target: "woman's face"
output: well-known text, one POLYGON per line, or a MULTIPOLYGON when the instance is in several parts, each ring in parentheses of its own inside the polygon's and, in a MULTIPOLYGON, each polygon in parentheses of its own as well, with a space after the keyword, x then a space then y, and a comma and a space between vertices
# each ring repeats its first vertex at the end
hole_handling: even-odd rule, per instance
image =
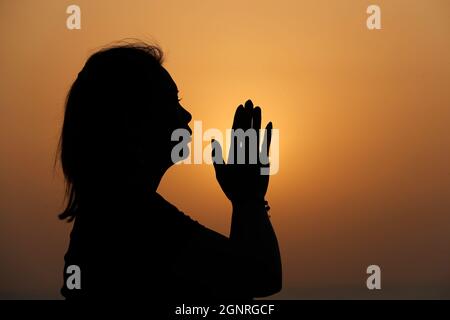
POLYGON ((172 133, 177 129, 186 129, 192 135, 192 131, 188 124, 192 120, 192 116, 180 103, 177 86, 167 70, 161 67, 162 71, 156 88, 153 88, 157 99, 156 103, 152 103, 154 109, 152 112, 152 123, 153 121, 151 136, 158 141, 152 153, 155 155, 155 151, 159 153, 158 157, 165 165, 169 166, 173 164, 171 157, 172 148, 179 142, 177 141, 172 141, 172 133))
POLYGON ((178 93, 178 89, 175 83, 166 69, 162 68, 162 82, 163 84, 160 91, 163 95, 162 103, 162 107, 168 112, 167 116, 169 127, 173 130, 180 128, 187 129, 191 134, 192 132, 188 124, 192 118, 191 114, 180 104, 181 99, 179 97, 178 93))

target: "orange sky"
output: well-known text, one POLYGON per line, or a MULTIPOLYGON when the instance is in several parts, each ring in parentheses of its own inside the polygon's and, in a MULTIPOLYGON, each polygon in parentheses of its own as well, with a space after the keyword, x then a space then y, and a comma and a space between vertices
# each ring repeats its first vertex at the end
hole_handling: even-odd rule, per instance
MULTIPOLYGON (((106 44, 129 37, 158 42, 166 53, 166 67, 177 83, 184 105, 204 127, 225 130, 231 123, 235 107, 249 98, 262 107, 264 124, 271 120, 280 131, 280 166, 278 174, 272 177, 267 198, 271 205, 272 222, 278 234, 284 265, 284 289, 275 298, 371 298, 450 297, 450 2, 446 0, 333 1, 317 0, 137 1, 96 0, 56 1, 9 1, 0 1, 0 189, 0 298, 59 298, 63 260, 71 227, 55 218, 63 207, 63 180, 59 170, 54 171, 53 166, 66 93, 88 56, 106 44), (382 291, 376 292, 366 290, 366 267, 375 263, 382 268, 382 291), (366 27, 366 7, 375 2, 382 11, 382 31, 369 31, 366 27), (77 3, 81 8, 82 30, 66 30, 66 6, 77 3)), ((213 168, 207 165, 185 165, 172 168, 162 181, 160 192, 180 209, 210 228, 228 235, 231 208, 215 180, 213 168), (189 187, 194 180, 197 188, 189 187)))

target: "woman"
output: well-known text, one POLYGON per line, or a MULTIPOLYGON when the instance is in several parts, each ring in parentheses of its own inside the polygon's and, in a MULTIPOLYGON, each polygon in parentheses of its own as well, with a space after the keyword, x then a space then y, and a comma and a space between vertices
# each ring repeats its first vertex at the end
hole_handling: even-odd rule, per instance
MULTIPOLYGON (((181 106, 176 85, 169 74, 162 66, 162 52, 158 47, 142 44, 127 44, 101 50, 90 57, 74 82, 68 94, 60 143, 60 155, 69 197, 67 207, 59 218, 74 222, 69 248, 65 256, 64 282, 62 293, 67 299, 82 298, 127 298, 198 299, 248 298, 268 296, 281 290, 281 263, 276 236, 270 223, 264 198, 267 188, 269 175, 259 175, 260 164, 227 164, 215 161, 216 178, 233 206, 230 237, 226 237, 201 225, 178 210, 157 193, 157 188, 164 173, 173 164, 171 152, 176 143, 170 138, 173 131, 182 127, 189 131, 190 113, 181 106), (75 288, 69 285, 71 264, 80 268, 81 288, 75 288)), ((238 106, 232 129, 260 129, 262 111, 248 100, 244 106, 238 106)), ((221 154, 220 144, 214 141, 215 159, 221 154)), ((270 145, 271 123, 264 143, 270 145)))

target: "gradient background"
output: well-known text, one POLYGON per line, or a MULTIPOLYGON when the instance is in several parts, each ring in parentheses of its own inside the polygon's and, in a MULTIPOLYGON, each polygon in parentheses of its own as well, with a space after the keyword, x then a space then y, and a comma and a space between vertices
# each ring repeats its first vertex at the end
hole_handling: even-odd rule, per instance
MULTIPOLYGON (((64 183, 59 167, 53 168, 66 93, 88 56, 111 42, 130 37, 160 43, 166 54, 166 67, 177 82, 184 105, 204 127, 224 130, 230 126, 236 106, 249 98, 262 107, 264 124, 271 119, 280 132, 280 171, 272 179, 267 198, 271 205, 272 222, 278 234, 284 266, 284 288, 275 298, 450 298, 450 2, 446 0, 333 1, 313 0, 141 1, 86 0, 66 1, 1 1, 0 9, 0 298, 60 298, 59 289, 62 283, 63 256, 67 248, 71 225, 58 220, 56 216, 63 208, 64 183), (369 31, 366 27, 366 7, 374 2, 382 7, 382 31, 369 31), (381 265, 382 273, 382 291, 369 291, 366 287, 366 267, 371 264, 381 265), (81 6, 82 30, 66 30, 66 9, 71 3, 81 6)), ((225 234, 229 231, 231 207, 216 182, 212 165, 174 166, 163 179, 159 191, 180 209, 207 226, 225 234)))

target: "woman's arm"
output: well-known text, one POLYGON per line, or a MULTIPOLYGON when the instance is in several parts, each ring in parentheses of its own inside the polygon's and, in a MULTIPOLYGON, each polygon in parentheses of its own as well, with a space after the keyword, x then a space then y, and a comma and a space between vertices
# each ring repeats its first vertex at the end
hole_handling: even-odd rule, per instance
POLYGON ((249 204, 234 206, 231 231, 229 238, 197 223, 188 228, 192 230, 175 262, 174 269, 184 287, 189 287, 188 291, 195 299, 199 295, 204 299, 248 299, 269 296, 281 290, 281 264, 277 241, 266 212, 259 204, 249 204))
POLYGON ((281 290, 282 276, 280 254, 276 236, 268 216, 264 198, 269 184, 268 165, 268 156, 271 138, 272 123, 267 124, 261 151, 259 147, 259 140, 261 124, 261 108, 253 107, 253 103, 249 99, 244 106, 240 105, 237 109, 234 117, 230 153, 227 164, 223 161, 221 145, 216 141, 212 140, 213 154, 213 160, 217 179, 223 191, 232 204, 233 210, 230 237, 228 238, 204 227, 196 228, 183 252, 178 269, 183 273, 183 279, 195 279, 194 286, 210 288, 214 296, 223 297, 261 297, 273 294, 281 290))
POLYGON ((250 201, 245 203, 233 204, 232 222, 231 226, 230 239, 234 247, 240 248, 241 253, 244 255, 244 258, 250 269, 246 277, 251 280, 253 297, 265 297, 276 293, 280 291, 282 286, 282 274, 281 261, 277 238, 266 210, 264 202, 254 201, 250 201))
POLYGON ((232 204, 233 212, 230 236, 230 241, 244 253, 246 263, 251 269, 247 276, 253 287, 256 296, 265 296, 278 292, 281 288, 282 276, 280 254, 276 236, 269 219, 265 204, 265 197, 269 182, 269 153, 272 131, 272 122, 268 124, 265 129, 263 142, 260 149, 261 113, 261 108, 253 106, 252 100, 248 100, 244 106, 240 105, 236 110, 233 122, 230 151, 227 164, 223 161, 221 145, 213 140, 213 160, 217 179, 222 189, 232 204))

